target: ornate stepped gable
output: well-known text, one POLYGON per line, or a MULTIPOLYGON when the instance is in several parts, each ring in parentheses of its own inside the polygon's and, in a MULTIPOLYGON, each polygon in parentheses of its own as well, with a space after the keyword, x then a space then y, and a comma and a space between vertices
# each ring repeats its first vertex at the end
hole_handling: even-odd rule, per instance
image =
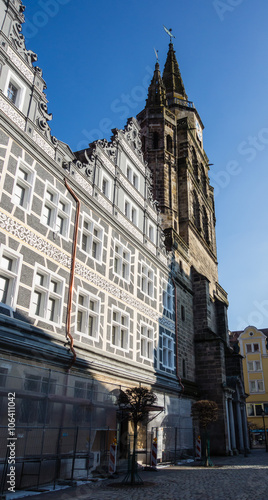
MULTIPOLYGON (((21 72, 28 81, 34 96, 38 101, 38 106, 35 114, 34 123, 37 133, 39 132, 46 137, 53 146, 57 145, 57 139, 51 135, 51 131, 49 123, 52 119, 52 114, 48 113, 46 94, 43 92, 47 88, 45 82, 42 77, 42 71, 40 67, 34 65, 38 58, 36 53, 26 48, 25 38, 22 32, 22 25, 25 21, 24 13, 25 7, 22 5, 21 0, 13 0, 13 2, 6 2, 6 13, 3 25, 3 31, 10 43, 10 46, 5 46, 8 44, 2 44, 18 71, 18 75, 21 72), (12 21, 9 27, 7 20, 7 13, 11 17, 12 21)), ((30 106, 27 118, 29 121, 30 110, 30 106)))
MULTIPOLYGON (((87 176, 91 181, 90 177, 94 167, 95 158, 100 150, 107 156, 115 167, 117 164, 117 152, 119 143, 126 153, 143 173, 145 177, 147 185, 147 196, 146 200, 147 208, 149 207, 159 215, 158 202, 153 199, 152 188, 152 174, 143 157, 142 144, 140 132, 140 127, 136 119, 132 117, 128 119, 127 123, 124 130, 112 129, 113 135, 110 142, 105 139, 95 141, 89 145, 89 149, 75 152, 76 159, 74 162, 77 168, 87 176)), ((66 162, 63 167, 70 170, 70 167, 66 162)))

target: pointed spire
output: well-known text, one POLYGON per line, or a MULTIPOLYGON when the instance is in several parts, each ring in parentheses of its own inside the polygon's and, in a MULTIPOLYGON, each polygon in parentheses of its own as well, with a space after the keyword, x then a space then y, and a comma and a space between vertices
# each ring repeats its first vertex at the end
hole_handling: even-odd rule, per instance
POLYGON ((148 97, 146 103, 146 107, 153 106, 163 106, 167 105, 166 96, 166 90, 161 77, 160 68, 158 60, 157 60, 153 77, 150 85, 148 91, 148 97))
POLYGON ((169 48, 163 74, 163 82, 166 88, 166 92, 168 97, 179 97, 184 99, 188 99, 184 86, 179 68, 174 49, 172 41, 169 45, 169 48))

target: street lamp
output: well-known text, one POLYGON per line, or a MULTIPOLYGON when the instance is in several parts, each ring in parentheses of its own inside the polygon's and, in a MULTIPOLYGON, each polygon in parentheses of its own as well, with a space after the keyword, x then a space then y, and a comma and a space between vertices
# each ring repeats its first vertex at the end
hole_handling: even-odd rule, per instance
POLYGON ((263 420, 263 426, 264 430, 265 442, 266 452, 268 452, 267 436, 265 424, 265 412, 263 409, 261 413, 262 414, 263 420))

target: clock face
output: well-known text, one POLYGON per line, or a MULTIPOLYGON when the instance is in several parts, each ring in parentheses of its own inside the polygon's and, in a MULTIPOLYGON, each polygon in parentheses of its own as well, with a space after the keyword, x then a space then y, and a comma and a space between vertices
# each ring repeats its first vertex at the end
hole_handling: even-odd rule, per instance
POLYGON ((202 130, 200 125, 197 119, 196 120, 196 126, 197 136, 201 143, 202 139, 202 130))

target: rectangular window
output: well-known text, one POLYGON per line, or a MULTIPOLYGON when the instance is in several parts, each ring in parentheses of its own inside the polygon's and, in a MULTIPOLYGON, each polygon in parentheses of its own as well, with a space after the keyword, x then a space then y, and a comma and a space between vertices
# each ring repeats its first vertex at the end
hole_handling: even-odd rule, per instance
POLYGON ((32 313, 33 315, 44 319, 50 322, 59 324, 61 320, 63 302, 64 280, 54 276, 47 271, 46 269, 37 267, 34 278, 34 288, 32 293, 31 306, 32 313))
POLYGON ((138 208, 129 200, 125 200, 124 205, 124 213, 127 218, 134 224, 135 224, 137 227, 139 223, 138 208))
POLYGON ((88 218, 84 218, 82 233, 81 238, 81 249, 89 256, 98 261, 102 261, 103 239, 103 229, 93 220, 88 218))
POLYGON ((141 356, 147 359, 153 360, 154 348, 154 329, 142 323, 141 327, 141 356))
POLYGON ((264 384, 263 380, 250 380, 249 383, 249 388, 251 393, 258 392, 264 392, 264 384))
POLYGON ((102 184, 101 189, 103 194, 108 198, 110 198, 110 187, 111 183, 109 179, 107 177, 103 176, 102 179, 102 184))
POLYGON ((124 212, 126 217, 130 219, 130 203, 126 201, 125 200, 125 205, 124 212))
POLYGON ((47 184, 44 199, 42 214, 42 222, 49 227, 55 232, 66 238, 68 237, 69 229, 69 225, 71 210, 71 205, 63 195, 62 195, 51 186, 47 184))
POLYGON ((9 82, 9 84, 7 92, 7 96, 15 105, 17 97, 18 93, 18 88, 11 82, 9 82))
MULTIPOLYGON (((73 404, 73 412, 72 419, 75 424, 89 423, 91 416, 91 411, 90 407, 84 404, 73 404)), ((84 399, 90 401, 91 401, 91 392, 92 384, 83 381, 77 380, 74 387, 74 398, 84 399)))
POLYGON ((169 312, 173 312, 173 285, 164 280, 162 282, 163 297, 162 295, 163 307, 163 308, 169 311, 169 312))
POLYGON ((151 225, 149 225, 149 229, 148 234, 149 238, 152 243, 155 243, 155 231, 153 226, 151 225))
POLYGON ((163 366, 167 367, 168 368, 173 369, 174 365, 174 343, 172 338, 164 334, 163 335, 163 366))
POLYGON ((134 172, 133 168, 131 168, 128 164, 127 168, 126 173, 127 178, 132 185, 137 189, 139 189, 139 178, 138 174, 134 172))
POLYGON ((20 110, 22 110, 26 89, 21 80, 14 74, 9 70, 8 73, 5 87, 4 92, 4 94, 9 100, 11 102, 20 110))
POLYGON ((112 315, 112 329, 111 344, 119 348, 124 350, 128 350, 128 346, 129 324, 129 316, 119 310, 113 310, 112 315))
POLYGON ((154 298, 154 274, 153 270, 148 267, 148 266, 144 264, 142 265, 141 280, 141 288, 142 292, 152 298, 154 298))
POLYGON ((14 253, 8 249, 2 246, 0 250, 0 302, 6 304, 11 307, 15 308, 18 290, 19 278, 22 260, 20 255, 14 253))
POLYGON ((246 353, 250 353, 259 352, 259 344, 257 343, 253 343, 255 344, 246 344, 246 353))
POLYGON ((134 172, 133 174, 133 185, 137 190, 138 188, 138 177, 134 172))
POLYGON ((114 273, 118 275, 127 281, 131 280, 130 279, 130 252, 122 245, 118 242, 115 242, 114 253, 114 273))
POLYGON ((100 304, 100 300, 92 296, 81 290, 79 290, 77 306, 77 319, 76 321, 77 331, 91 338, 98 339, 99 335, 99 326, 100 304))
POLYGON ((248 371, 261 371, 261 362, 257 360, 253 361, 248 361, 248 371))
POLYGON ((254 371, 254 365, 253 361, 248 361, 248 371, 254 371))
POLYGON ((260 416, 262 415, 262 411, 263 409, 261 404, 256 404, 255 407, 256 416, 260 416))
POLYGON ((18 165, 15 178, 13 191, 12 198, 13 203, 28 211, 30 210, 31 206, 35 176, 35 171, 29 166, 19 158, 18 165))
POLYGON ((248 404, 246 405, 247 411, 247 416, 254 416, 254 405, 252 404, 248 404))
POLYGON ((35 423, 42 424, 51 422, 52 416, 53 404, 46 399, 40 398, 38 401, 38 393, 40 393, 40 396, 44 394, 55 394, 56 390, 56 380, 52 379, 49 377, 43 377, 30 374, 26 374, 24 385, 24 390, 31 393, 35 393, 35 398, 31 400, 30 405, 27 397, 22 399, 19 419, 20 423, 34 424, 35 423))

